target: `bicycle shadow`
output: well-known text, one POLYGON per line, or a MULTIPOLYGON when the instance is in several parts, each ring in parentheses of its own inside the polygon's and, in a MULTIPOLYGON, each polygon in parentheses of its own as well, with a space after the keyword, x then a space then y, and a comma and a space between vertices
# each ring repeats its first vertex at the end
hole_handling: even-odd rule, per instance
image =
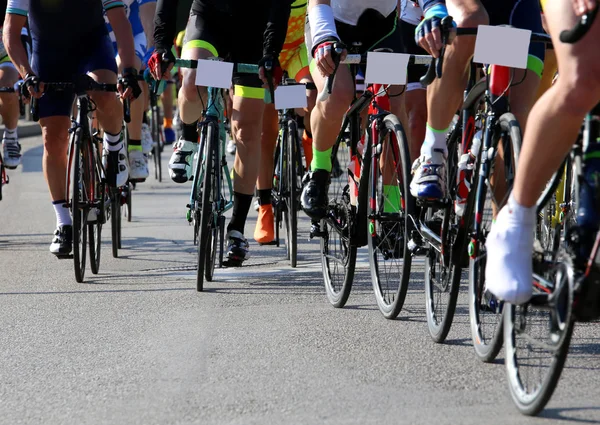
POLYGON ((570 416, 564 413, 575 412, 600 412, 600 406, 592 406, 588 407, 577 407, 555 408, 547 408, 541 412, 538 416, 540 418, 560 420, 572 422, 576 423, 595 424, 600 424, 600 419, 587 419, 576 417, 570 416))

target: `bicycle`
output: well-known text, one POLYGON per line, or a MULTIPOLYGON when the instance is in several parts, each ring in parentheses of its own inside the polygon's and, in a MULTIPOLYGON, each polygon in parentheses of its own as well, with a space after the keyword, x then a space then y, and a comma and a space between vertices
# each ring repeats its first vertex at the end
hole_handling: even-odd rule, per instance
MULTIPOLYGON (((72 82, 45 82, 45 92, 56 91, 66 91, 75 92, 77 99, 77 116, 72 122, 68 152, 66 203, 71 212, 73 223, 73 249, 72 254, 61 258, 73 258, 76 282, 82 283, 85 275, 86 257, 86 249, 89 242, 90 267, 93 274, 97 274, 99 270, 101 249, 101 233, 103 224, 107 221, 108 208, 113 208, 107 203, 114 204, 113 194, 117 191, 108 189, 98 144, 93 140, 88 114, 95 109, 87 91, 117 92, 117 85, 97 83, 87 75, 77 76, 72 82)), ((37 99, 31 98, 31 114, 34 121, 39 120, 37 99)), ((125 100, 124 110, 127 121, 129 115, 129 101, 125 100)))
MULTIPOLYGON (((194 229, 194 244, 198 246, 196 287, 199 292, 203 291, 204 277, 208 282, 212 281, 215 267, 218 261, 219 267, 223 266, 225 224, 224 213, 230 210, 233 206, 233 185, 226 159, 226 132, 223 123, 225 103, 223 96, 223 89, 207 87, 208 97, 207 104, 202 114, 202 119, 198 124, 200 139, 198 152, 187 214, 187 219, 194 229), (217 250, 220 254, 217 260, 217 250)), ((258 74, 258 65, 234 63, 234 72, 258 74)), ((198 60, 192 60, 176 59, 176 65, 182 68, 197 68, 198 60)))
MULTIPOLYGON (((374 290, 378 306, 383 315, 388 318, 397 317, 402 307, 410 276, 411 254, 406 248, 408 226, 405 221, 407 217, 414 214, 414 199, 400 195, 408 193, 410 180, 410 154, 404 130, 397 118, 378 104, 378 95, 385 93, 386 87, 380 86, 364 92, 353 101, 345 115, 340 132, 332 149, 332 160, 337 159, 344 172, 337 176, 331 175, 328 210, 325 218, 312 224, 311 237, 321 237, 322 268, 327 297, 330 303, 337 308, 344 307, 351 291, 358 247, 369 245, 369 259, 374 290), (370 107, 363 140, 361 140, 361 112, 370 107), (397 196, 394 200, 383 190, 384 186, 392 187, 397 196), (395 262, 396 270, 389 271, 387 265, 395 262), (394 205, 395 210, 387 211, 390 204, 394 205)), ((336 63, 352 64, 355 72, 357 66, 366 64, 366 55, 349 54, 344 61, 338 61, 342 50, 339 46, 334 46, 336 63)), ((319 102, 325 100, 331 92, 335 71, 327 80, 325 89, 318 97, 319 102)), ((409 64, 426 64, 431 57, 411 55, 409 64)))
POLYGON ((164 146, 164 135, 162 127, 162 118, 160 108, 158 104, 159 95, 158 95, 155 90, 149 90, 150 104, 150 128, 153 142, 154 142, 151 154, 154 164, 154 170, 155 178, 158 182, 162 182, 162 173, 161 156, 164 146))
MULTIPOLYGON (((559 241, 548 246, 546 250, 539 246, 533 251, 533 295, 530 301, 522 305, 506 304, 504 317, 507 378, 512 399, 520 412, 527 415, 537 415, 550 399, 560 378, 568 353, 575 322, 586 322, 600 318, 600 274, 598 252, 600 244, 600 232, 596 231, 591 234, 572 218, 556 228, 554 237, 559 241)), ((582 133, 538 200, 536 209, 539 215, 556 203, 555 196, 558 186, 564 185, 565 191, 573 193, 572 205, 579 206, 579 195, 586 187, 584 171, 588 149, 594 152, 600 132, 600 103, 585 118, 582 133), (574 188, 568 185, 569 174, 573 180, 574 188)), ((597 7, 593 12, 584 15, 573 29, 560 33, 560 41, 566 43, 575 43, 584 35, 594 22, 597 12, 597 7)))
MULTIPOLYGON (((297 220, 302 184, 303 168, 301 153, 301 146, 297 123, 297 115, 293 109, 279 110, 279 130, 274 159, 274 178, 272 195, 275 219, 276 243, 280 247, 280 228, 284 222, 286 230, 286 256, 292 268, 297 266, 297 245, 298 231, 297 220)), ((284 76, 282 86, 304 85, 284 76)), ((316 90, 316 86, 311 83, 306 85, 307 90, 316 90)))

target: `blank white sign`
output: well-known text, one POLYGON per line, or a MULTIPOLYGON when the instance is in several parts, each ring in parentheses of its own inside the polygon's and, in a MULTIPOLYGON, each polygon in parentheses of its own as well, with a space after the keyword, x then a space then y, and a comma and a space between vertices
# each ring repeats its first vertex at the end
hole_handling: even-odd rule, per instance
POLYGON ((198 86, 207 87, 222 88, 227 89, 232 86, 233 63, 213 60, 198 60, 197 70, 195 84, 198 86))
POLYGON ((479 25, 476 42, 474 58, 474 62, 491 65, 497 65, 515 68, 526 69, 527 65, 529 45, 532 31, 508 27, 479 25))
POLYGON ((365 80, 368 83, 398 85, 405 85, 407 78, 407 68, 410 57, 408 54, 403 54, 379 52, 368 52, 367 57, 367 66, 365 80))
POLYGON ((285 109, 306 108, 307 104, 306 88, 303 84, 301 85, 280 86, 275 89, 275 108, 279 110, 285 109))

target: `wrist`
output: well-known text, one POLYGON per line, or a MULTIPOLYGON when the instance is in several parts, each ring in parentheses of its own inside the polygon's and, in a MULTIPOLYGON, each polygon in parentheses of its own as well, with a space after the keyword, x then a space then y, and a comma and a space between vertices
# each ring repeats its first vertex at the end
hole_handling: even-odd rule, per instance
POLYGON ((442 18, 446 16, 448 16, 448 11, 446 5, 441 3, 437 3, 435 4, 424 11, 424 19, 429 19, 433 17, 438 17, 442 18))

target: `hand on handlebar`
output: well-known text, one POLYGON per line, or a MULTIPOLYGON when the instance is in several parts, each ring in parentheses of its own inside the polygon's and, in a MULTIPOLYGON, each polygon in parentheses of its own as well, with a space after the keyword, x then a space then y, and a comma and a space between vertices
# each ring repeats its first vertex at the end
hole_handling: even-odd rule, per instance
POLYGON ((34 74, 27 74, 23 82, 23 87, 22 94, 27 98, 32 97, 38 99, 43 95, 44 91, 44 83, 40 81, 39 77, 34 74))
POLYGON ((137 71, 133 68, 126 68, 121 78, 119 78, 117 87, 122 99, 137 99, 140 95, 142 91, 139 85, 137 77, 137 71))
POLYGON ((176 59, 171 51, 166 49, 160 48, 156 48, 147 63, 150 70, 154 79, 158 80, 163 79, 170 79, 170 73, 175 63, 176 59))
MULTIPOLYGON (((439 4, 432 7, 425 12, 425 19, 419 23, 415 31, 415 39, 418 45, 424 49, 435 58, 438 58, 443 45, 442 20, 448 16, 449 16, 445 6, 439 5, 439 4)), ((448 33, 447 42, 446 44, 451 44, 456 35, 456 23, 452 20, 452 25, 448 33)))
MULTIPOLYGON (((317 44, 313 51, 314 51, 314 57, 317 68, 323 77, 327 77, 334 73, 337 66, 335 56, 337 54, 334 49, 336 44, 340 47, 341 43, 329 40, 317 44)), ((347 57, 347 50, 343 46, 342 51, 339 55, 339 60, 342 61, 347 57)))
POLYGON ((281 66, 277 57, 271 54, 267 54, 258 62, 259 68, 259 77, 264 84, 265 89, 266 88, 275 90, 280 83, 283 77, 283 70, 281 66))
POLYGON ((572 3, 575 14, 580 17, 587 13, 592 12, 598 5, 597 0, 572 0, 572 3))

